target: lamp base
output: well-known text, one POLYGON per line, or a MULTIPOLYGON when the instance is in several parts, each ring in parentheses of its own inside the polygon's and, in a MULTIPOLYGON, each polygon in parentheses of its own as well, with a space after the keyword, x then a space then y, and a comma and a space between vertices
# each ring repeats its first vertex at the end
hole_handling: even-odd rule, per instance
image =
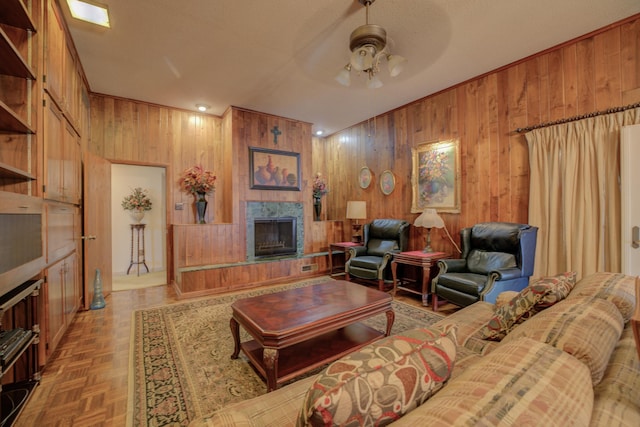
POLYGON ((362 243, 362 237, 360 234, 360 230, 363 226, 360 224, 353 224, 352 227, 353 232, 352 239, 352 243, 362 243))
POLYGON ((427 228, 427 235, 426 246, 423 250, 424 253, 428 253, 432 252, 431 242, 431 238, 430 234, 431 232, 431 228, 427 228))

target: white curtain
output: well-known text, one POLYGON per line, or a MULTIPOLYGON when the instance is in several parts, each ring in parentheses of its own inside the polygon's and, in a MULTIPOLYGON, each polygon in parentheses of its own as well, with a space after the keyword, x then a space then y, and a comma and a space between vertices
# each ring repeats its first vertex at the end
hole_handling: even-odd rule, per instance
POLYGON ((539 227, 537 243, 534 277, 553 275, 567 271, 575 271, 580 278, 599 271, 619 272, 621 267, 620 206, 620 167, 619 154, 621 126, 640 123, 640 107, 621 112, 608 114, 533 130, 525 134, 529 149, 530 173, 529 224, 539 227))

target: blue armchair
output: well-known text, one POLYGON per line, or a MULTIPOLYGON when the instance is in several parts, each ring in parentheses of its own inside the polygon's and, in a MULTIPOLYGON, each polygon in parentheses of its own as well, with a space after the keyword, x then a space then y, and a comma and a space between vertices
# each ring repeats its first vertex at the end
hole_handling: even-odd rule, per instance
POLYGON ((351 280, 351 276, 362 279, 375 281, 382 292, 385 282, 391 282, 390 262, 394 253, 406 251, 409 243, 409 222, 395 219, 377 219, 368 224, 364 224, 363 239, 363 245, 349 248, 349 258, 345 265, 346 280, 351 280))
POLYGON ((447 259, 438 261, 439 273, 432 281, 432 298, 434 312, 438 307, 438 298, 444 299, 456 305, 464 307, 480 300, 494 303, 499 293, 510 290, 519 291, 526 287, 533 272, 538 228, 531 225, 500 222, 479 223, 460 231, 462 251, 461 259, 447 259))

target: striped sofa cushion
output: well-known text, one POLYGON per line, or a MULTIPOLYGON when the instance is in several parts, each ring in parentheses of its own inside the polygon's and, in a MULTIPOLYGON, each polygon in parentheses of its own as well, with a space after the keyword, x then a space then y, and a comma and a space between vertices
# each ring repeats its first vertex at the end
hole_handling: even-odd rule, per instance
POLYGON ((427 426, 434 427, 469 426, 587 426, 592 413, 593 393, 589 370, 575 358, 556 348, 527 338, 523 338, 502 345, 453 379, 441 390, 417 410, 410 413, 396 422, 393 426, 427 426))
POLYGON ((640 361, 636 353, 635 342, 632 329, 629 323, 625 328, 617 345, 613 352, 602 380, 594 389, 595 396, 593 413, 590 426, 640 426, 640 361))
POLYGON ((623 317, 625 322, 629 321, 635 309, 635 277, 618 273, 601 272, 590 275, 580 280, 575 286, 567 298, 569 299, 587 296, 596 297, 610 301, 618 308, 623 317))
POLYGON ((570 354, 585 364, 591 372, 593 385, 598 384, 601 380, 612 352, 616 345, 624 326, 624 321, 620 313, 614 304, 604 299, 589 297, 583 297, 564 300, 550 308, 543 311, 517 327, 503 339, 501 343, 507 343, 525 337, 549 344, 570 354))

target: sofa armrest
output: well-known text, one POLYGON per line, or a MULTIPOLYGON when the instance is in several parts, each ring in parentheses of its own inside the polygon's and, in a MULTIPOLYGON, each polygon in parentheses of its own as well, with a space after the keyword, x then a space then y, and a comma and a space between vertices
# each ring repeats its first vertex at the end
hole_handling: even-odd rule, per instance
POLYGON ((493 271, 490 274, 494 276, 494 280, 498 281, 503 280, 509 280, 518 278, 522 277, 522 271, 517 268, 507 268, 505 269, 501 269, 493 271))

